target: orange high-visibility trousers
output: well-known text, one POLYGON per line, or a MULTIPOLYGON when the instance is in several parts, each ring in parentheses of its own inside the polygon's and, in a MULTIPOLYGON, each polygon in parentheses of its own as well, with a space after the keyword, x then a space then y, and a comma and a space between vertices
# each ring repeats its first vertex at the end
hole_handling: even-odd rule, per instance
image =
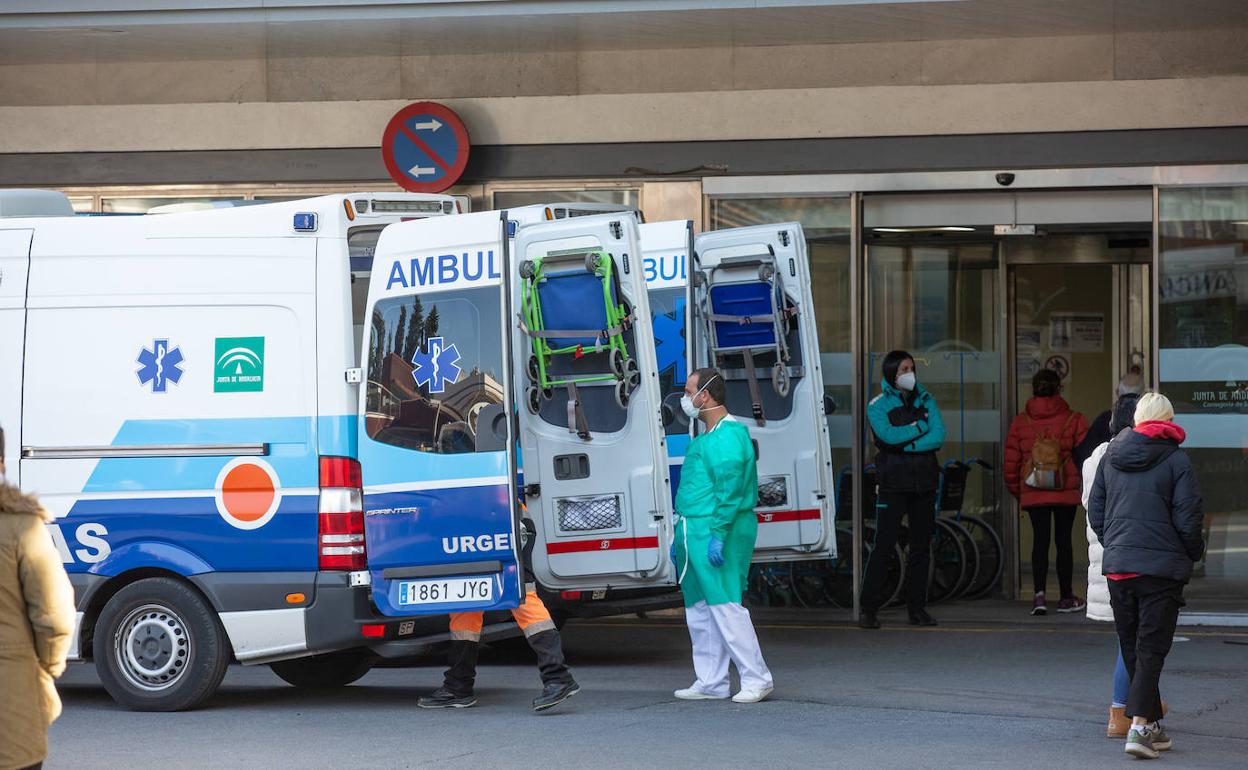
MULTIPOLYGON (((524 597, 524 602, 518 607, 512 610, 513 617, 527 638, 544 631, 555 630, 556 627, 547 609, 534 590, 529 590, 524 597)), ((452 640, 479 642, 483 625, 483 612, 479 611, 450 613, 450 630, 452 640)))

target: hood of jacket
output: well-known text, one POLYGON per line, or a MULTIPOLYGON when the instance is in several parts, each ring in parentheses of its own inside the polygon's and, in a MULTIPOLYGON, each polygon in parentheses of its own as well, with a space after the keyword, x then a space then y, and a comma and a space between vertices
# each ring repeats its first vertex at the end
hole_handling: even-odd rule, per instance
POLYGON ((1032 396, 1027 402, 1025 409, 1026 414, 1033 420, 1041 421, 1070 411, 1070 407, 1061 395, 1053 396, 1032 396))
POLYGON ((34 515, 46 521, 51 520, 35 496, 22 493, 20 489, 7 483, 0 482, 0 515, 10 514, 15 515, 34 515))
POLYGON ((1113 467, 1125 472, 1140 472, 1155 467, 1179 449, 1179 445, 1185 437, 1184 429, 1172 423, 1160 421, 1151 421, 1142 424, 1131 431, 1126 431, 1110 443, 1107 456, 1113 467))

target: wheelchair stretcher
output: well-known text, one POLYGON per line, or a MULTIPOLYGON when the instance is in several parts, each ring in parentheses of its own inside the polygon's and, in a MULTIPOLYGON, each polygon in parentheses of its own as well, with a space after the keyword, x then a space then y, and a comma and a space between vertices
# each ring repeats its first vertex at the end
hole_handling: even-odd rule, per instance
POLYGON ((798 310, 786 297, 779 281, 774 256, 766 254, 727 257, 708 270, 694 274, 693 281, 706 284, 701 315, 708 320, 709 334, 708 344, 714 366, 720 369, 727 380, 747 380, 753 417, 759 426, 765 425, 766 421, 758 382, 757 359, 768 354, 772 355, 771 384, 778 397, 787 398, 791 387, 790 352, 787 340, 798 310), (737 354, 741 357, 741 366, 734 368, 728 365, 737 354))
POLYGON ((625 338, 633 317, 627 303, 621 300, 614 264, 610 255, 600 250, 573 249, 552 252, 544 256, 525 260, 518 266, 522 282, 520 327, 529 339, 531 348, 526 368, 529 382, 526 393, 526 406, 537 415, 559 385, 568 389, 568 429, 587 441, 590 437, 578 394, 579 387, 612 386, 618 408, 627 409, 632 392, 640 383, 640 374, 635 360, 630 356, 625 338), (580 367, 581 371, 569 373, 553 365, 560 360, 597 361, 601 366, 580 367))

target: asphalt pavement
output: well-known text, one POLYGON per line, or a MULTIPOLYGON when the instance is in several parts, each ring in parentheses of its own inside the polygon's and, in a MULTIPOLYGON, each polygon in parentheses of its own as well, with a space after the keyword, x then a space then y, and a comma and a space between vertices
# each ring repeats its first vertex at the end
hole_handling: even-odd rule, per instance
MULTIPOLYGON (((483 650, 478 681, 479 706, 469 710, 421 711, 415 697, 438 686, 443 663, 434 655, 412 668, 376 668, 355 685, 328 693, 308 693, 286 685, 265 667, 232 666, 220 691, 204 708, 188 713, 150 714, 121 711, 102 690, 92 665, 73 665, 60 683, 66 711, 51 731, 52 753, 46 768, 460 768, 730 768, 831 767, 914 768, 1111 766, 1135 762, 1103 734, 1116 643, 1109 626, 1070 615, 1031 620, 1020 606, 1002 603, 994 610, 935 607, 938 629, 905 627, 903 613, 884 613, 881 631, 860 631, 840 613, 755 610, 762 646, 777 683, 772 700, 748 707, 724 701, 681 702, 671 692, 692 682, 688 637, 678 614, 572 623, 564 630, 567 653, 583 692, 554 711, 534 715, 528 706, 540 687, 531 654, 523 645, 483 650)), ((1156 762, 1170 768, 1244 768, 1248 754, 1248 634, 1242 629, 1181 628, 1162 680, 1171 711, 1167 724, 1176 746, 1156 762)))

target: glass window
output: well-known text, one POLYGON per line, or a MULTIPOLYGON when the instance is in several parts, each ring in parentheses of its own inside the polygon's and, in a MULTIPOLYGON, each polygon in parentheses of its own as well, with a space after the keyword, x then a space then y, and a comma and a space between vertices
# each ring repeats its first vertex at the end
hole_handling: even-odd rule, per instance
POLYGON ((216 197, 105 197, 101 199, 101 212, 110 213, 145 214, 150 210, 157 207, 175 204, 211 204, 218 201, 243 201, 243 196, 218 196, 216 197))
POLYGON ((1185 447, 1197 470, 1204 504, 1208 548, 1204 562, 1198 565, 1189 592, 1202 608, 1209 609, 1212 596, 1237 596, 1240 607, 1248 585, 1248 486, 1244 481, 1248 467, 1248 349, 1248 187, 1162 188, 1159 193, 1160 276, 1158 317, 1161 390, 1174 404, 1177 420, 1187 432, 1185 447))
POLYGON ((687 378, 685 323, 686 290, 681 286, 648 291, 648 298, 652 315, 660 382, 660 390, 663 396, 665 432, 669 435, 683 435, 688 433, 688 419, 678 404, 687 378))
POLYGON ((501 450, 506 447, 490 432, 502 411, 504 402, 500 296, 498 288, 479 288, 414 297, 410 296, 387 299, 377 303, 373 311, 367 364, 366 431, 377 441, 414 450, 445 454, 501 450))
POLYGON ((636 208, 638 204, 638 189, 590 189, 588 190, 514 190, 493 192, 493 208, 500 209, 547 203, 593 203, 614 204, 636 208))

